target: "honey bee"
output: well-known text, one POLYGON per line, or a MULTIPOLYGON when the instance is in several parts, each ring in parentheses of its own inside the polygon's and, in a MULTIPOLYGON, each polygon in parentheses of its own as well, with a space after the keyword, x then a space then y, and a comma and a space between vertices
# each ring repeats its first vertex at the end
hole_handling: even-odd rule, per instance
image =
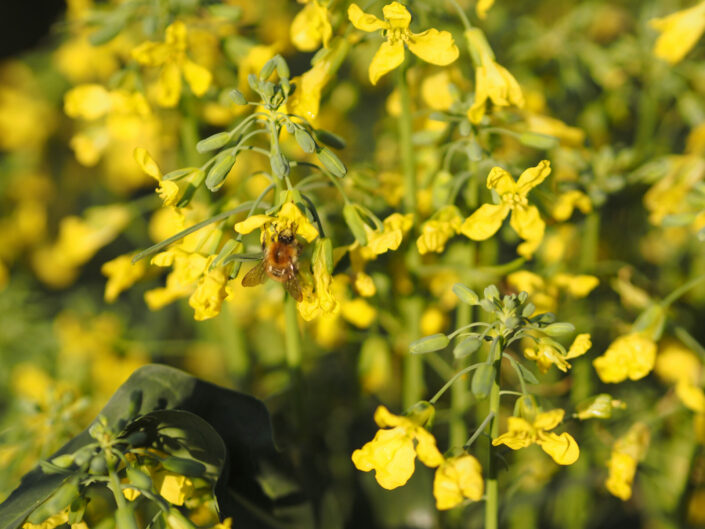
POLYGON ((269 241, 263 242, 264 255, 262 260, 243 277, 241 284, 245 287, 256 286, 263 283, 267 276, 276 281, 283 284, 287 292, 297 301, 302 301, 303 296, 300 284, 298 280, 298 262, 300 246, 292 229, 286 229, 273 235, 269 241))

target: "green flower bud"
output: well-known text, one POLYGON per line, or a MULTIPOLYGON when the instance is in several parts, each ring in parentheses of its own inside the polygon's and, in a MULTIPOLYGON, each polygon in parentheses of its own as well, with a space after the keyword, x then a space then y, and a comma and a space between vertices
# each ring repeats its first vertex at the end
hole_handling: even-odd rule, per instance
POLYGON ((524 132, 519 135, 519 142, 527 146, 538 149, 549 150, 559 145, 559 139, 549 135, 533 132, 524 132))
POLYGON ((556 322, 558 323, 553 323, 541 329, 542 332, 549 336, 560 336, 572 333, 575 331, 574 325, 568 322, 556 322))
POLYGON ((302 128, 297 127, 294 132, 295 138, 298 144, 303 151, 307 153, 311 153, 315 152, 316 148, 316 144, 313 138, 309 132, 302 128))
POLYGON ((367 244, 367 240, 366 231, 364 227, 364 223, 357 210, 353 204, 348 203, 343 208, 343 216, 347 225, 350 229, 358 243, 363 246, 367 244))
POLYGON ((71 466, 74 462, 74 454, 64 454, 51 459, 51 463, 61 468, 67 468, 71 466))
POLYGON ((479 296, 472 290, 468 287, 459 283, 453 285, 452 289, 454 293, 458 298, 461 302, 471 305, 477 305, 479 302, 479 296))
POLYGON ((455 347, 453 351, 453 356, 457 359, 463 358, 473 353, 479 349, 483 342, 476 336, 471 336, 458 343, 455 347))
POLYGON ((240 105, 245 105, 247 104, 247 100, 243 94, 238 90, 237 89, 233 89, 229 92, 229 96, 235 104, 240 105))
POLYGON ((196 149, 199 153, 203 153, 213 151, 219 149, 224 146, 230 141, 231 137, 229 132, 219 132, 204 139, 200 141, 196 144, 196 149))
POLYGON ((489 364, 483 364, 478 367, 473 376, 471 383, 471 393, 478 399, 483 399, 488 396, 495 378, 496 371, 493 365, 489 364))
POLYGON ((127 467, 126 472, 128 480, 131 484, 143 489, 147 490, 151 490, 152 485, 152 481, 150 476, 144 472, 136 468, 132 467, 127 467))
POLYGON ((341 159, 329 149, 325 147, 318 147, 317 154, 319 160, 326 169, 334 176, 340 178, 345 177, 347 170, 341 159))
POLYGON ((345 148, 346 144, 344 139, 337 135, 331 132, 321 129, 313 131, 318 141, 333 148, 340 149, 345 148))
POLYGON ((215 191, 219 189, 236 161, 236 156, 232 154, 225 154, 217 161, 214 164, 210 169, 205 180, 206 187, 211 191, 215 191))

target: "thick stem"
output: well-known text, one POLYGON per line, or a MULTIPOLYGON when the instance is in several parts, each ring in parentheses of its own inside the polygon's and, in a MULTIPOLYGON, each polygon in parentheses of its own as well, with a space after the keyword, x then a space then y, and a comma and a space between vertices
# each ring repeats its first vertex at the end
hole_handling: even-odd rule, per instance
MULTIPOLYGON (((402 402, 404 409, 408 409, 420 400, 424 392, 422 355, 416 355, 408 354, 404 358, 403 373, 402 402)), ((417 340, 420 336, 420 329, 419 325, 423 306, 423 300, 418 297, 412 297, 406 301, 406 307, 405 317, 410 341, 417 340)))
POLYGON ((400 94, 401 112, 398 120, 399 128, 399 146, 404 178, 404 205, 406 213, 414 213, 416 209, 416 199, 417 187, 414 154, 412 139, 413 126, 412 125, 412 119, 411 100, 408 86, 406 82, 406 65, 402 64, 398 69, 397 74, 397 88, 400 94))
POLYGON ((499 435, 500 382, 503 343, 498 342, 496 347, 491 350, 490 354, 494 354, 493 361, 495 369, 495 376, 489 397, 489 414, 492 414, 488 452, 486 490, 485 529, 497 529, 498 525, 498 513, 499 509, 498 494, 498 470, 497 459, 495 455, 496 448, 492 443, 499 435))

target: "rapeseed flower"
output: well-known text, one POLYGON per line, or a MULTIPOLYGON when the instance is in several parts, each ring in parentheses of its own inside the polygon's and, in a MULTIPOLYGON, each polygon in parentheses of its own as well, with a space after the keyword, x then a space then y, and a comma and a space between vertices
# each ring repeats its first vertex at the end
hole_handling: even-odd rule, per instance
POLYGON ((569 465, 575 462, 579 456, 579 448, 574 438, 568 433, 557 434, 548 432, 562 423, 565 412, 561 409, 555 409, 547 412, 539 413, 531 423, 520 417, 508 417, 508 431, 491 442, 495 447, 503 443, 514 451, 537 443, 557 463, 563 465, 569 465))
POLYGON ((500 204, 484 204, 463 222, 459 232, 474 240, 486 240, 498 231, 504 219, 511 213, 510 225, 524 241, 518 248, 518 253, 526 258, 530 258, 541 242, 545 231, 545 225, 536 206, 529 204, 527 195, 530 190, 544 181, 551 171, 549 161, 543 160, 535 167, 530 168, 524 171, 516 182, 507 171, 499 167, 494 167, 490 172, 487 178, 487 187, 499 195, 500 204))
POLYGON ((594 360, 593 364, 601 380, 606 383, 618 383, 628 378, 632 380, 638 380, 648 375, 655 365, 657 347, 653 340, 642 333, 635 332, 619 337, 610 345, 603 355, 594 360))
POLYGON ((465 497, 477 502, 482 498, 484 490, 484 484, 482 476, 482 468, 477 459, 467 453, 462 455, 445 459, 435 472, 433 491, 436 502, 436 507, 440 510, 450 509, 461 503, 465 497))
POLYGON ((423 426, 433 409, 428 404, 423 413, 407 417, 394 415, 383 406, 378 407, 374 415, 375 421, 380 428, 373 440, 367 443, 360 449, 354 451, 352 455, 353 462, 358 469, 364 471, 376 470, 375 477, 380 486, 390 490, 403 485, 410 479, 415 469, 414 463, 416 456, 426 465, 433 468, 442 464, 444 460, 437 448, 435 438, 423 426))
POLYGON ((632 493, 632 486, 638 462, 644 459, 650 440, 650 431, 646 424, 638 422, 633 425, 626 434, 621 437, 614 443, 608 464, 609 474, 605 484, 609 492, 624 501, 628 500, 632 493))
POLYGON ((373 15, 365 13, 357 4, 353 3, 348 7, 348 16, 351 22, 356 28, 366 32, 381 30, 386 39, 376 53, 369 67, 369 75, 371 83, 375 85, 382 76, 401 65, 404 60, 404 44, 408 46, 409 50, 423 60, 430 63, 443 66, 450 64, 457 59, 459 52, 451 34, 446 31, 439 31, 433 28, 418 34, 412 33, 409 29, 411 15, 404 5, 397 2, 393 2, 383 7, 384 21, 373 15))
POLYGON ((163 202, 164 206, 172 206, 177 203, 181 193, 178 184, 173 181, 163 179, 162 173, 158 165, 144 148, 139 147, 134 150, 133 155, 136 162, 145 173, 155 179, 159 184, 156 190, 157 194, 163 202))
POLYGON ((236 223, 234 227, 235 231, 241 234, 248 234, 259 228, 262 230, 260 239, 264 242, 270 237, 285 230, 291 230, 295 235, 299 235, 309 243, 318 237, 318 231, 293 201, 287 201, 281 207, 277 214, 273 216, 264 214, 252 215, 243 221, 236 223))
POLYGON ((697 413, 705 413, 705 393, 700 385, 702 366, 696 354, 678 342, 668 341, 661 348, 656 359, 654 371, 660 378, 669 383, 675 384, 676 394, 686 407, 697 413))
POLYGON ((705 2, 700 2, 694 6, 671 14, 665 17, 652 19, 649 24, 661 33, 656 41, 653 52, 656 56, 665 60, 672 64, 679 63, 693 47, 700 38, 705 30, 705 2))
POLYGON ((108 279, 105 287, 104 298, 106 302, 111 303, 116 300, 120 293, 129 288, 144 276, 147 267, 144 261, 139 261, 133 264, 131 255, 126 254, 104 263, 101 268, 101 271, 108 279))
POLYGON ((453 206, 444 206, 427 221, 421 227, 421 234, 418 238, 416 243, 420 254, 423 255, 430 252, 441 253, 444 251, 446 242, 453 236, 458 233, 463 222, 463 219, 457 207, 453 206))
POLYGON ((179 101, 182 89, 182 73, 192 91, 197 96, 203 96, 210 86, 213 75, 206 69, 187 58, 187 29, 185 24, 179 20, 170 25, 166 29, 164 42, 156 42, 148 41, 141 44, 131 51, 133 58, 139 63, 146 66, 161 67, 157 88, 156 98, 159 105, 165 107, 174 107, 179 101))
POLYGON ((482 31, 477 28, 471 28, 465 32, 475 67, 475 98, 467 114, 470 121, 476 124, 480 122, 484 116, 486 103, 489 98, 495 106, 504 107, 512 105, 521 108, 524 104, 524 99, 521 87, 509 71, 495 61, 495 56, 482 31))
POLYGON ((324 47, 328 47, 328 43, 332 35, 332 28, 329 20, 329 16, 327 7, 317 0, 302 0, 306 5, 294 18, 291 24, 290 33, 291 40, 295 47, 302 51, 314 51, 319 48, 322 42, 324 47))
POLYGON ((563 352, 556 348, 552 343, 539 341, 537 348, 527 348, 523 351, 525 357, 536 362, 539 369, 542 373, 546 373, 553 364, 560 370, 566 372, 572 366, 567 360, 581 356, 587 352, 592 345, 590 335, 586 333, 577 336, 567 352, 563 352))

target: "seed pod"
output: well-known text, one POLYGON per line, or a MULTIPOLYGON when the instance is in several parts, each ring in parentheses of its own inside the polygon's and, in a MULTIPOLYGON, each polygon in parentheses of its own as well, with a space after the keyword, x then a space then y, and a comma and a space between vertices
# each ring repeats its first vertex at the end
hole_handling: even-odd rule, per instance
POLYGON ((232 168, 236 160, 236 156, 231 154, 227 154, 223 156, 213 165, 209 171, 205 181, 206 186, 209 190, 214 191, 218 190, 232 168))
POLYGON ((551 336, 560 336, 571 333, 575 331, 574 325, 568 322, 556 322, 558 323, 553 323, 543 328, 542 330, 546 335, 551 336))
POLYGON ((76 479, 70 479, 62 484, 51 496, 29 515, 27 521, 33 524, 41 524, 48 518, 62 511, 74 501, 79 495, 79 491, 76 479))
POLYGON ((300 128, 296 128, 294 133, 296 141, 303 151, 307 153, 313 153, 316 149, 316 144, 309 132, 304 129, 300 128))
POLYGON ((423 354, 444 349, 450 343, 448 338, 445 334, 437 333, 432 335, 421 338, 411 343, 410 348, 410 352, 413 354, 423 354))
POLYGON ((329 149, 325 147, 318 147, 317 154, 319 160, 328 171, 333 175, 339 178, 345 177, 347 170, 342 161, 329 149))
POLYGON ((350 229, 358 243, 363 246, 367 244, 367 238, 363 220, 361 219, 357 210, 353 204, 346 204, 343 209, 344 220, 350 229))
POLYGON ((453 356, 457 359, 463 358, 473 353, 479 349, 483 342, 476 336, 471 336, 458 343, 455 347, 453 351, 453 356))
POLYGON ((240 91, 236 89, 232 89, 229 93, 229 96, 235 104, 240 105, 245 105, 247 104, 247 100, 244 95, 240 91))
POLYGON ((484 399, 489 395, 495 376, 495 369, 493 365, 489 364, 482 364, 474 373, 471 384, 471 393, 478 399, 484 399))
POLYGON ((459 283, 455 283, 452 288, 453 291, 460 301, 470 305, 475 305, 479 303, 479 298, 477 294, 472 290, 466 286, 459 283))
POLYGON ((200 141, 196 144, 196 149, 199 153, 203 153, 208 152, 219 149, 225 145, 230 141, 231 137, 230 132, 219 132, 204 139, 200 141))
POLYGON ((290 167, 288 159, 278 150, 270 154, 270 163, 273 173, 276 177, 280 179, 284 179, 288 175, 290 171, 290 167))
POLYGON ((205 465, 197 461, 178 457, 170 456, 163 460, 162 461, 162 465, 166 470, 186 476, 191 476, 196 477, 201 476, 205 473, 206 469, 205 465))
POLYGON ((134 467, 127 467, 126 472, 128 480, 131 484, 135 486, 146 490, 150 490, 152 486, 152 481, 150 476, 144 472, 134 467))

